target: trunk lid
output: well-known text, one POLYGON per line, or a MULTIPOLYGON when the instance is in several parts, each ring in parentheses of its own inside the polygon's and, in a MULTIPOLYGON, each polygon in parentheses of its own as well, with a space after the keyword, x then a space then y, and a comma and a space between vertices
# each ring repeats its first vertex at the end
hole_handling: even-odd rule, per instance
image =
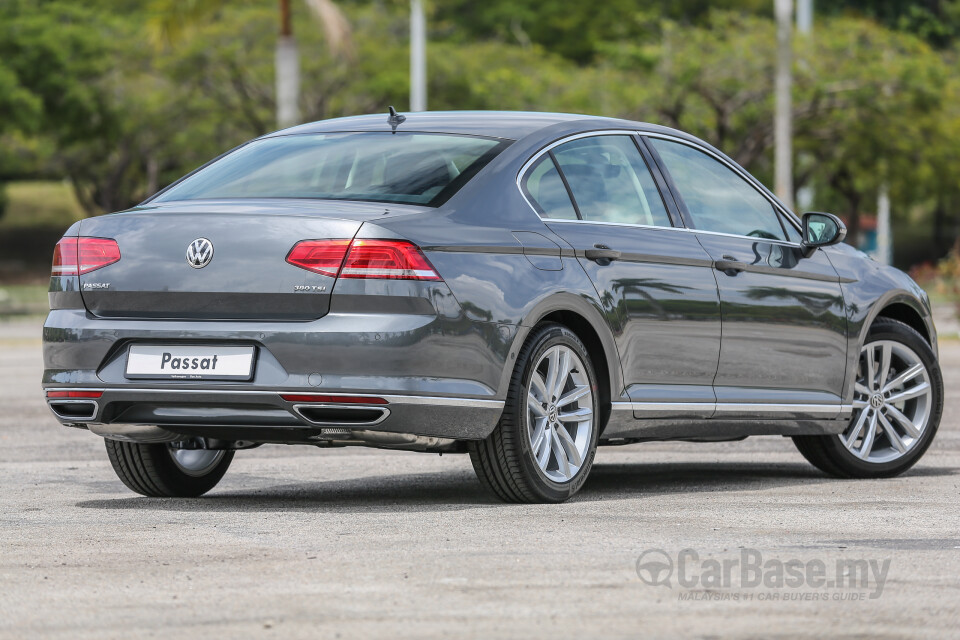
POLYGON ((301 321, 319 318, 328 312, 335 278, 298 268, 284 261, 292 247, 301 240, 337 238, 352 239, 365 220, 424 210, 418 207, 317 200, 234 200, 179 202, 147 205, 124 212, 83 220, 79 235, 115 239, 120 247, 120 261, 80 276, 81 291, 85 306, 96 317, 222 320, 258 320, 301 321), (194 266, 187 259, 188 248, 202 238, 212 244, 212 258, 204 265, 205 247, 195 246, 194 266))

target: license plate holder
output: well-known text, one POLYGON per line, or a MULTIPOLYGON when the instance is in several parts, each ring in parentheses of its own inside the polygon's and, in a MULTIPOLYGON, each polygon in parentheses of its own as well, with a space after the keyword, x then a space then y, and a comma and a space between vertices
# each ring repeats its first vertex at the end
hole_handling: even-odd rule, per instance
POLYGON ((131 345, 128 349, 124 376, 129 379, 209 380, 231 380, 248 381, 252 379, 256 360, 256 348, 252 346, 182 345, 131 345))

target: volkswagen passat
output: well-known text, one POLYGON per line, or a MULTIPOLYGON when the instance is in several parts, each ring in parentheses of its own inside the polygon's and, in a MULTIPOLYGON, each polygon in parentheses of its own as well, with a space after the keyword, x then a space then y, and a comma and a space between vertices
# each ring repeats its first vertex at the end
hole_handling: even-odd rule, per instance
POLYGON ((215 486, 237 451, 268 443, 374 447, 469 454, 481 482, 504 501, 565 501, 586 481, 598 446, 657 440, 724 441, 759 435, 790 435, 807 460, 831 475, 860 478, 893 476, 912 466, 930 445, 941 417, 943 389, 928 298, 911 279, 842 243, 846 228, 829 213, 794 214, 722 152, 683 132, 629 121, 558 114, 453 112, 398 115, 383 114, 306 124, 259 138, 216 159, 133 209, 75 223, 56 247, 44 339, 44 387, 49 407, 62 423, 101 435, 116 474, 132 490, 148 496, 197 496, 215 486))

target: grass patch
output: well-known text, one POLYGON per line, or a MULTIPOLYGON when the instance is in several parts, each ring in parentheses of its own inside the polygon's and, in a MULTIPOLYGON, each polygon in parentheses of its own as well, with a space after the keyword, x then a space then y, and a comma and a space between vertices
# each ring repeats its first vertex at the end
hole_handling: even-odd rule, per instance
POLYGON ((9 201, 5 212, 0 221, 0 233, 12 229, 19 229, 31 227, 61 227, 64 232, 72 223, 85 217, 85 213, 76 199, 73 191, 68 183, 55 181, 31 181, 27 182, 14 182, 7 185, 6 191, 9 201))

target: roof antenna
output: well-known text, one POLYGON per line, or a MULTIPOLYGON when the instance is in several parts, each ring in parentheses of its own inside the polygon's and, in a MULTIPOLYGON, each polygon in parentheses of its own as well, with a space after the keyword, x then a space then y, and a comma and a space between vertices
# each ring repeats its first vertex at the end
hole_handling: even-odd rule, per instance
POLYGON ((393 106, 389 106, 389 114, 388 123, 392 127, 392 131, 395 135, 397 127, 405 121, 406 117, 397 113, 397 112, 393 106))

